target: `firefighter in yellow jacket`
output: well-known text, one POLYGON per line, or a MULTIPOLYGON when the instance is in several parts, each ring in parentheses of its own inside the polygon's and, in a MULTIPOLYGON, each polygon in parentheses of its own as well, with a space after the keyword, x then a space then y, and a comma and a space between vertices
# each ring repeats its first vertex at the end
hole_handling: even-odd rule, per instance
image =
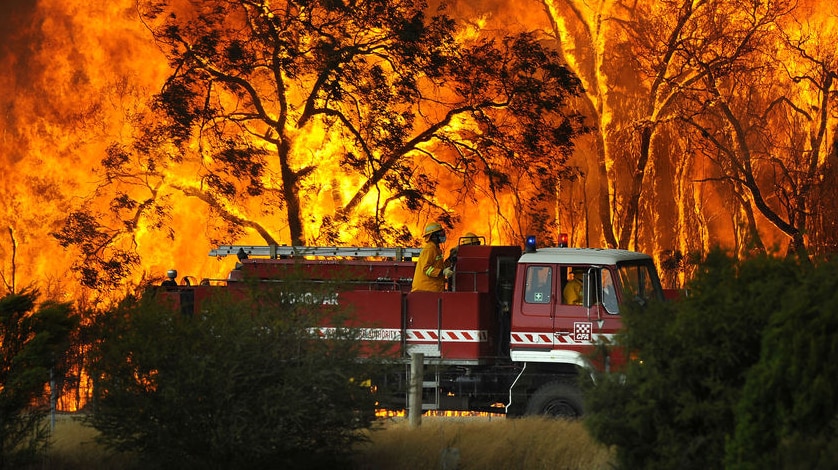
POLYGON ((445 266, 443 258, 443 253, 440 246, 446 239, 444 230, 440 224, 436 222, 431 222, 425 228, 423 232, 423 237, 426 241, 421 252, 417 262, 413 279, 411 291, 431 291, 440 292, 444 290, 445 280, 453 274, 453 270, 449 267, 445 266))

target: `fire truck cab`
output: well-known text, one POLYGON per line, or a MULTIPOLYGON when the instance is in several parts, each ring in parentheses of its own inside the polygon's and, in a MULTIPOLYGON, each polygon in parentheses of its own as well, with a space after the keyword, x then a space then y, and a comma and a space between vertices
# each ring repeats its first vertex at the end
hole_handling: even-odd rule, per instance
MULTIPOLYGON (((342 306, 353 309, 364 332, 362 341, 391 342, 405 365, 405 372, 386 378, 388 389, 396 391, 385 406, 404 409, 411 356, 421 352, 424 362, 423 409, 504 412, 511 416, 539 414, 573 417, 582 415, 582 397, 578 381, 596 369, 606 371, 619 367, 626 358, 618 351, 595 355, 596 345, 609 341, 622 326, 620 307, 628 303, 663 299, 663 292, 651 256, 623 250, 583 248, 537 248, 531 239, 522 250, 521 246, 459 245, 453 276, 444 292, 409 292, 418 249, 396 248, 224 246, 210 252, 211 256, 239 255, 239 264, 224 281, 168 283, 160 289, 185 313, 199 310, 201 303, 219 289, 239 288, 247 281, 270 282, 274 287, 295 270, 295 277, 319 283, 340 277, 342 289, 317 302, 329 307, 342 306)), ((337 325, 320 324, 312 326, 325 331, 337 325)))
POLYGON ((595 369, 608 372, 623 365, 626 359, 621 349, 596 349, 597 344, 608 344, 622 327, 621 306, 631 302, 643 304, 652 300, 663 300, 663 293, 652 258, 644 254, 625 250, 563 247, 526 250, 518 262, 515 294, 512 309, 510 333, 510 361, 521 369, 511 386, 506 410, 509 415, 542 414, 578 417, 582 411, 582 399, 578 381, 595 369), (581 291, 575 295, 569 292, 577 282, 581 291))

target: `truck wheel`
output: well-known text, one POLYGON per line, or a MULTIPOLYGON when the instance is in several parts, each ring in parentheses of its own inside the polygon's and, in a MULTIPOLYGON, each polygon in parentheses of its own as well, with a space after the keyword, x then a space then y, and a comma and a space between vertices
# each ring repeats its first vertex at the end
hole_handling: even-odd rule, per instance
POLYGON ((528 403, 526 415, 538 415, 569 419, 576 419, 581 417, 583 413, 583 398, 580 390, 575 386, 571 384, 559 382, 551 382, 542 386, 533 394, 528 403))

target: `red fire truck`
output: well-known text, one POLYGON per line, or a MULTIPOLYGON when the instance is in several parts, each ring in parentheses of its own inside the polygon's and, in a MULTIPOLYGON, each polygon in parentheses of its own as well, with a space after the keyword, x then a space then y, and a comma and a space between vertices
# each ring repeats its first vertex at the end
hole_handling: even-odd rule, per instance
MULTIPOLYGON (((223 246, 209 252, 211 256, 238 255, 239 261, 227 279, 173 282, 177 275, 172 270, 166 291, 186 314, 196 311, 215 291, 253 281, 276 283, 286 279, 292 271, 306 281, 321 283, 340 277, 342 288, 328 295, 303 300, 327 306, 346 306, 351 308, 364 326, 362 340, 395 344, 400 360, 409 365, 411 355, 421 352, 424 358, 423 409, 504 412, 508 415, 544 414, 568 417, 579 417, 583 410, 579 380, 594 371, 618 368, 626 359, 617 349, 597 348, 598 343, 607 342, 621 327, 620 305, 663 298, 663 291, 651 256, 626 250, 583 248, 536 248, 535 237, 529 237, 523 249, 519 246, 459 245, 452 278, 444 292, 409 292, 419 249, 407 248, 309 247, 271 246, 223 246), (573 277, 582 279, 580 303, 565 304, 561 293, 573 277)), ((406 391, 409 371, 406 366, 403 375, 389 380, 396 383, 395 390, 406 391)), ((397 393, 389 406, 404 409, 405 393, 397 393)), ((317 325, 325 334, 331 325, 317 325)))

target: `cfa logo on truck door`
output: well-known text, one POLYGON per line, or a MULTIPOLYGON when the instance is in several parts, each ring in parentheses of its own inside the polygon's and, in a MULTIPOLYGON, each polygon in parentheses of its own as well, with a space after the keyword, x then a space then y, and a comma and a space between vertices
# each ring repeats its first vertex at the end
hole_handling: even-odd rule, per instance
POLYGON ((579 342, 585 341, 589 342, 593 339, 591 337, 592 333, 592 323, 588 322, 574 322, 574 341, 579 342))

